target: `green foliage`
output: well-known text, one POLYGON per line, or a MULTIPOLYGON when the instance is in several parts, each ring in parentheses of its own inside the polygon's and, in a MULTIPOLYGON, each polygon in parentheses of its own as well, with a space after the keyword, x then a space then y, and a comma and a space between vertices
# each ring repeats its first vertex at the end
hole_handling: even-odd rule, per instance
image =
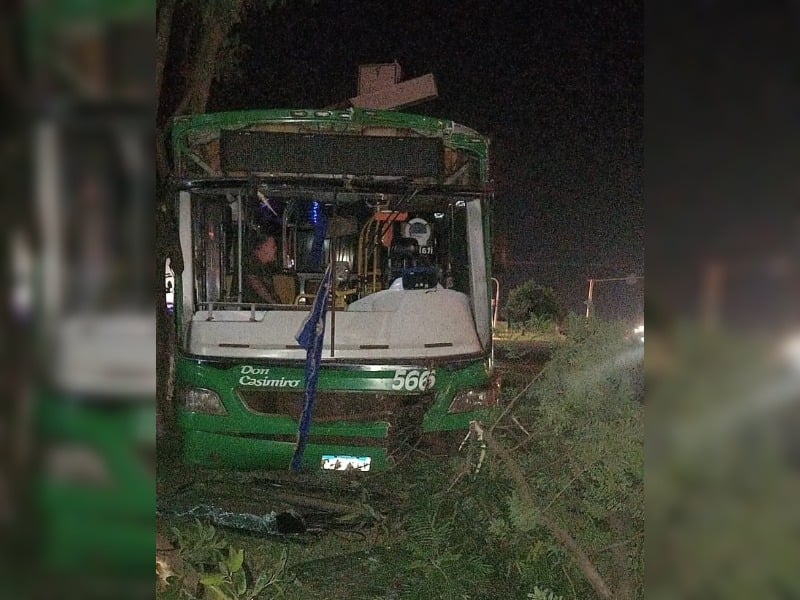
POLYGON ((406 526, 407 536, 403 545, 409 557, 408 569, 409 576, 402 586, 402 598, 434 597, 439 598, 460 598, 469 597, 485 578, 489 569, 484 563, 482 555, 470 552, 469 544, 463 539, 461 531, 456 531, 454 519, 443 520, 437 519, 437 514, 416 513, 406 526))
MULTIPOLYGON (((586 554, 595 557, 596 566, 612 588, 642 590, 641 550, 644 524, 643 505, 643 408, 635 396, 633 383, 637 370, 642 369, 642 348, 625 343, 623 326, 572 316, 568 322, 566 342, 554 351, 545 375, 530 390, 528 401, 520 404, 514 415, 528 430, 536 432, 525 451, 515 457, 525 470, 536 475, 529 480, 542 509, 574 535, 586 554)), ((513 499, 508 503, 513 521, 521 531, 535 516, 513 499)))
POLYGON ((214 527, 197 521, 182 530, 177 527, 172 528, 182 568, 169 582, 169 586, 158 594, 162 600, 253 600, 269 588, 271 598, 282 598, 287 585, 294 585, 297 580, 286 572, 287 550, 283 550, 280 560, 267 571, 263 571, 254 579, 248 575, 244 549, 235 547, 227 541, 219 537, 214 527))
POLYGON ((420 461, 409 465, 406 469, 386 474, 382 479, 392 490, 396 488, 406 501, 405 509, 397 513, 390 538, 392 560, 382 561, 376 566, 380 571, 371 575, 377 580, 394 581, 395 596, 381 596, 406 599, 435 598, 460 600, 505 597, 514 598, 513 594, 497 594, 496 582, 499 572, 507 566, 492 555, 489 534, 484 517, 491 508, 485 497, 475 498, 472 493, 478 484, 476 480, 466 482, 467 492, 462 485, 457 491, 447 490, 461 462, 455 460, 450 462, 420 461))
POLYGON ((553 289, 539 285, 531 280, 511 290, 503 311, 504 317, 508 320, 510 328, 517 328, 539 330, 550 328, 551 324, 561 322, 566 315, 566 311, 562 303, 553 289))
POLYGON ((557 324, 551 315, 540 315, 532 314, 525 323, 523 328, 526 330, 538 334, 543 334, 555 331, 557 328, 557 324))
POLYGON ((550 543, 540 540, 542 534, 531 531, 521 532, 515 527, 504 499, 511 496, 512 488, 501 472, 463 475, 463 459, 457 459, 449 463, 421 461, 403 471, 390 474, 388 483, 405 491, 407 505, 396 517, 403 520, 395 525, 390 541, 393 560, 380 562, 370 575, 376 580, 395 581, 396 594, 379 596, 411 599, 426 598, 485 600, 500 598, 526 600, 531 590, 546 583, 551 589, 569 589, 561 568, 563 559, 550 543))
POLYGON ((677 323, 672 330, 661 331, 657 339, 648 332, 648 345, 656 341, 661 361, 651 361, 648 346, 648 438, 659 441, 648 448, 648 473, 647 534, 651 552, 660 559, 648 563, 648 598, 800 598, 800 580, 797 576, 797 529, 797 499, 800 494, 800 470, 798 466, 798 374, 785 371, 775 362, 776 338, 745 335, 741 332, 701 328, 692 323, 677 323))
POLYGON ((509 513, 509 519, 514 530, 523 533, 528 533, 532 531, 537 527, 539 515, 529 507, 525 506, 520 500, 516 492, 513 492, 506 500, 509 513))
POLYGON ((527 595, 528 600, 563 600, 563 596, 557 595, 547 588, 543 589, 535 586, 533 592, 527 595))
POLYGON ((183 562, 193 566, 199 570, 203 570, 206 566, 218 564, 223 558, 223 551, 226 546, 225 541, 219 538, 213 525, 206 525, 196 519, 194 522, 183 529, 176 527, 172 528, 178 550, 178 555, 183 562))
POLYGON ((630 381, 642 366, 640 346, 632 346, 624 341, 624 327, 573 317, 568 321, 566 341, 556 348, 545 372, 497 426, 495 433, 523 469, 534 496, 535 507, 522 501, 503 463, 491 452, 480 474, 463 476, 463 463, 441 473, 442 465, 421 464, 418 471, 405 482, 413 489, 402 548, 415 566, 413 581, 405 584, 406 597, 480 598, 484 597, 530 599, 588 598, 595 595, 570 553, 540 524, 543 513, 570 532, 613 590, 622 592, 620 597, 640 597, 642 593, 643 474, 642 407, 635 398, 630 381), (438 491, 449 487, 436 478, 459 482, 449 493, 438 491), (427 595, 423 592, 427 587, 441 596, 427 595))
POLYGON ((244 553, 242 549, 236 550, 230 545, 227 559, 219 562, 218 572, 209 574, 200 579, 200 583, 206 588, 208 597, 214 600, 252 600, 268 587, 274 586, 279 589, 273 589, 270 597, 275 597, 282 592, 280 585, 282 581, 287 559, 287 553, 284 549, 280 562, 271 574, 262 572, 252 583, 249 582, 244 568, 244 553))

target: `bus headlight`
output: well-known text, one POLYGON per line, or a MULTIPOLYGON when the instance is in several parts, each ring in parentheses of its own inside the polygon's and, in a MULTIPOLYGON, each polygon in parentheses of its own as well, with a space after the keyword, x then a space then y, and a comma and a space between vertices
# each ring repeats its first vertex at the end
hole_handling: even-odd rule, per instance
POLYGON ((215 415, 226 415, 227 413, 218 394, 214 391, 203 388, 191 387, 183 387, 178 389, 178 400, 182 408, 187 411, 215 415))
POLYGON ((488 387, 473 389, 467 389, 457 392, 448 410, 449 413, 459 413, 488 408, 496 406, 498 402, 499 393, 499 389, 497 385, 492 385, 488 387))

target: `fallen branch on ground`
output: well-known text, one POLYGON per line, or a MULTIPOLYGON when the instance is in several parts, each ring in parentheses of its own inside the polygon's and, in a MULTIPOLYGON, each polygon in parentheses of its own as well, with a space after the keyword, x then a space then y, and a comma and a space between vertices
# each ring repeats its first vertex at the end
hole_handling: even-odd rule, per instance
MULTIPOLYGON (((584 576, 601 599, 612 599, 614 595, 592 562, 568 531, 563 528, 541 511, 536 510, 540 522, 551 535, 558 541, 560 545, 570 553, 584 576)), ((486 445, 500 457, 514 481, 521 501, 533 510, 537 508, 534 498, 523 471, 505 447, 492 436, 491 429, 484 429, 479 422, 473 421, 470 426, 477 436, 481 436, 486 445)))
POLYGON ((531 379, 520 392, 517 393, 509 402, 503 411, 489 429, 489 432, 493 432, 496 427, 499 423, 509 412, 515 404, 532 385, 536 381, 541 377, 541 375, 547 371, 549 364, 548 363, 535 375, 531 379))

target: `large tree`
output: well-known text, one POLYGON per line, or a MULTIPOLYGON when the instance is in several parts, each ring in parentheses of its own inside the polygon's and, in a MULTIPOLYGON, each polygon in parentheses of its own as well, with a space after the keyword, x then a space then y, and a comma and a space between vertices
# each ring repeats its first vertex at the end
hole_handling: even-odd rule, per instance
MULTIPOLYGON (((166 136, 171 117, 183 114, 205 113, 213 82, 229 67, 232 45, 232 30, 242 19, 251 0, 158 0, 157 7, 156 42, 156 75, 158 144, 157 151, 157 165, 159 177, 166 177, 169 172, 169 163, 166 150, 166 136)), ((261 0, 269 5, 275 4, 276 0, 261 0)))
MULTIPOLYGON (((250 0, 158 0, 156 18, 156 160, 157 182, 156 245, 156 281, 163 281, 164 263, 168 257, 176 273, 180 273, 183 268, 175 223, 168 209, 170 194, 170 162, 167 142, 172 118, 179 115, 205 113, 213 83, 230 65, 233 29, 242 19, 250 0)), ((157 311, 157 400, 160 432, 171 427, 173 413, 169 390, 173 324, 163 309, 157 311)), ((156 296, 157 306, 163 307, 163 289, 157 285, 156 296)), ((271 5, 276 0, 262 0, 271 5)))

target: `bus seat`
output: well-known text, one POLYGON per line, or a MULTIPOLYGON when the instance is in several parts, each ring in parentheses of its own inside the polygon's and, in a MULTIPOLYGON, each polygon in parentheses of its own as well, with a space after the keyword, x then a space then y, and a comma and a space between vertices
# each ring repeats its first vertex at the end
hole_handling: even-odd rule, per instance
POLYGON ((281 304, 292 304, 295 300, 297 292, 297 280, 295 276, 291 274, 277 274, 273 276, 273 282, 275 290, 278 296, 278 299, 281 304))

